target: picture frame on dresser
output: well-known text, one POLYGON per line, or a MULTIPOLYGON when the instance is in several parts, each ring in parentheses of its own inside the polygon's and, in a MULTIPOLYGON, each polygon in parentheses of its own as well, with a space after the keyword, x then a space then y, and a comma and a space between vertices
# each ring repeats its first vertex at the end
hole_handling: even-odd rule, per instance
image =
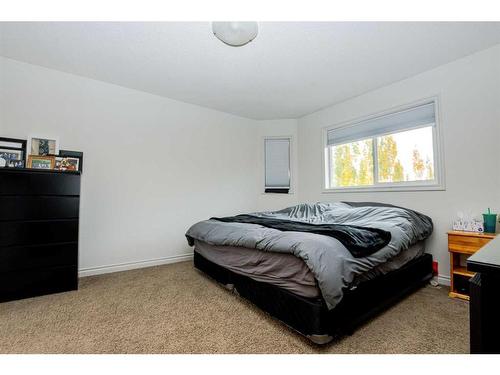
POLYGON ((0 148, 0 167, 18 167, 18 163, 24 164, 23 163, 23 152, 19 150, 15 150, 7 149, 0 148))
POLYGON ((59 157, 71 158, 75 158, 79 159, 78 166, 77 170, 80 172, 83 172, 83 152, 79 151, 64 150, 60 150, 59 153, 59 157))
POLYGON ((27 140, 5 137, 0 137, 0 167, 22 168, 25 166, 26 150, 27 140))
POLYGON ((55 164, 54 168, 55 170, 66 171, 79 171, 79 164, 80 160, 79 158, 69 157, 56 156, 55 159, 55 164))
POLYGON ((57 155, 59 152, 59 138, 54 137, 37 136, 33 135, 28 138, 27 150, 30 155, 40 156, 53 155, 57 155))
POLYGON ((26 163, 27 168, 35 169, 39 169, 50 170, 54 169, 55 163, 55 156, 47 156, 29 155, 27 161, 27 165, 26 163))

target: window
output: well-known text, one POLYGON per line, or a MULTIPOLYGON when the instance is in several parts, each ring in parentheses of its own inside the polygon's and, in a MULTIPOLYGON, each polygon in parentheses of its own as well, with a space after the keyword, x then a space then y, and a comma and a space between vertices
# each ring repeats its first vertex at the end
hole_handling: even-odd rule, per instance
POLYGON ((325 189, 345 190, 354 189, 365 190, 369 189, 382 190, 408 190, 438 188, 442 188, 439 173, 439 158, 436 119, 436 101, 431 101, 406 109, 335 128, 326 130, 325 163, 325 189))
POLYGON ((267 138, 264 140, 265 162, 265 193, 288 193, 290 189, 290 138, 267 138))

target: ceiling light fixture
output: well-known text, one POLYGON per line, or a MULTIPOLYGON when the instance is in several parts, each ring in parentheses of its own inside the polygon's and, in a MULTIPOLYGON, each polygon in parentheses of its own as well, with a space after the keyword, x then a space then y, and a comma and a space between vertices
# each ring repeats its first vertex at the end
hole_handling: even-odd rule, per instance
POLYGON ((257 22, 212 22, 212 30, 215 36, 220 40, 226 44, 232 46, 241 46, 245 45, 254 39, 255 39, 258 33, 258 26, 257 22))

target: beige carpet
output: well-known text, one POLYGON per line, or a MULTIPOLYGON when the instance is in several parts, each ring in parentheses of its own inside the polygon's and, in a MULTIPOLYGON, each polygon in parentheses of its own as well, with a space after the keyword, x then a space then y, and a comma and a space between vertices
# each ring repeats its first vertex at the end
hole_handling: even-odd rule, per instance
POLYGON ((58 294, 0 304, 0 352, 5 353, 464 353, 468 352, 468 303, 447 298, 447 288, 425 287, 360 328, 352 335, 325 347, 316 346, 240 298, 235 296, 195 270, 190 261, 175 264, 81 279, 79 291, 58 294))

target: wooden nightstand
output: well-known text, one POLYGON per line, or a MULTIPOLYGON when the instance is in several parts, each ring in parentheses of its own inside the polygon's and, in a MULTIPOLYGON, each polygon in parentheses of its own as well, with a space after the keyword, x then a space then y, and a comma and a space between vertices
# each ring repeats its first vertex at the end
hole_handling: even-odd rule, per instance
POLYGON ((448 250, 450 254, 450 289, 449 296, 453 298, 457 298, 469 300, 469 290, 468 292, 469 279, 476 274, 468 270, 465 264, 466 259, 477 251, 482 247, 495 238, 496 234, 492 233, 481 233, 457 231, 450 231, 448 234, 448 250))

